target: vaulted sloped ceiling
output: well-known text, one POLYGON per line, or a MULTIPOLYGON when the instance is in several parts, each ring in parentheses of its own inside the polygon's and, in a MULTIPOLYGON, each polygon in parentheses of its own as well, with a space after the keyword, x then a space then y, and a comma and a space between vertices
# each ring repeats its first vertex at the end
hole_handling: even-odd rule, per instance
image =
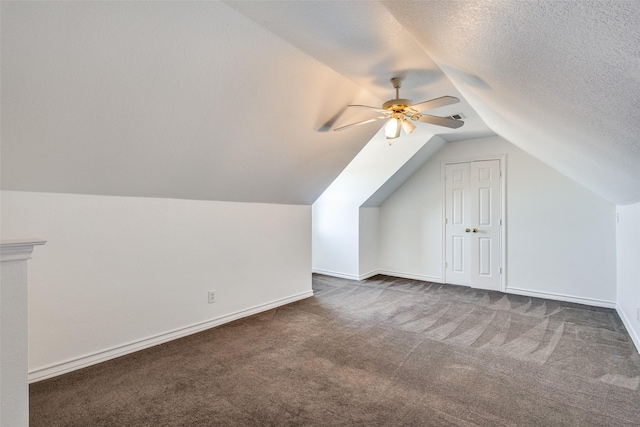
POLYGON ((640 201, 640 7, 638 2, 404 2, 328 2, 1 2, 1 39, 2 189, 280 203, 312 203, 381 126, 376 123, 333 133, 326 128, 363 118, 363 112, 342 109, 349 102, 376 105, 394 96, 388 79, 398 74, 404 77, 401 96, 420 101, 444 95, 460 96, 462 103, 432 111, 443 116, 461 112, 466 118, 465 127, 452 131, 432 127, 447 142, 497 133, 616 204, 640 201))
POLYGON ((376 132, 375 128, 361 127, 347 133, 328 132, 324 129, 346 104, 379 102, 372 94, 220 2, 1 2, 1 39, 2 189, 14 190, 272 203, 311 204, 376 132))

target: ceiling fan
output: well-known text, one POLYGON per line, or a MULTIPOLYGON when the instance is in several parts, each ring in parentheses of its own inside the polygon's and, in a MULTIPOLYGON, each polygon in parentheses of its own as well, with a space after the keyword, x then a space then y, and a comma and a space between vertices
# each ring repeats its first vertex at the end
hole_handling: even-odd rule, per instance
POLYGON ((349 105, 349 107, 356 107, 372 109, 383 115, 370 119, 335 128, 334 131, 340 131, 350 127, 381 120, 389 119, 385 127, 385 134, 387 139, 399 138, 402 128, 409 135, 416 127, 411 121, 416 121, 451 128, 460 128, 464 123, 463 121, 447 117, 434 116, 421 113, 423 111, 458 103, 460 99, 450 96, 445 96, 415 104, 411 104, 412 100, 399 98, 399 92, 401 80, 399 77, 393 77, 391 82, 396 91, 396 98, 385 102, 381 108, 363 105, 349 105))

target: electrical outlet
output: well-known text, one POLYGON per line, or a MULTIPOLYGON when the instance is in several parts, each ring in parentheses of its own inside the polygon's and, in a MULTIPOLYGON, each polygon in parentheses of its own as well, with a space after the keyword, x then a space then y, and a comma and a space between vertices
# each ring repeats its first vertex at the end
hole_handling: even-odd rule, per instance
POLYGON ((210 304, 215 303, 215 292, 214 290, 210 290, 208 293, 208 303, 210 304))

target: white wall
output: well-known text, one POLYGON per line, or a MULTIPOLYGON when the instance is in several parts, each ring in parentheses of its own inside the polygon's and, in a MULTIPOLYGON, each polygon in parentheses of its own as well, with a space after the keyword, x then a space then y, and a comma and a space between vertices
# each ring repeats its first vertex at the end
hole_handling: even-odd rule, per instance
POLYGON ((441 161, 463 160, 478 156, 506 154, 507 258, 506 273, 508 291, 556 298, 597 305, 614 306, 616 298, 615 206, 597 195, 542 163, 499 136, 449 143, 435 155, 380 207, 380 270, 392 274, 441 281, 443 274, 441 161))
POLYGON ((4 191, 2 195, 2 239, 23 236, 41 236, 49 241, 30 265, 29 310, 30 378, 37 379, 53 375, 225 322, 237 317, 311 295, 311 206, 283 205, 18 192, 4 191), (207 304, 207 290, 216 290, 216 304, 207 304))
POLYGON ((359 210, 360 214, 359 227, 359 276, 362 278, 369 277, 377 273, 379 260, 378 261, 379 233, 378 229, 379 223, 379 207, 361 207, 359 210))
POLYGON ((617 206, 617 211, 619 218, 617 226, 617 310, 637 348, 640 352, 640 321, 639 314, 640 306, 640 202, 632 205, 617 206))
MULTIPOLYGON (((383 128, 378 132, 325 191, 313 204, 313 271, 320 273, 353 279, 358 279, 369 271, 367 266, 360 267, 360 260, 365 259, 368 266, 377 256, 372 250, 360 257, 360 226, 361 214, 360 207, 386 183, 391 179, 416 155, 432 154, 444 144, 442 139, 426 132, 426 128, 418 128, 410 135, 405 135, 389 144, 384 135, 383 128)), ((370 222, 371 216, 365 211, 364 220, 370 222)), ((370 224, 365 223, 364 228, 371 229, 370 224)))
POLYGON ((348 278, 357 278, 359 274, 359 212, 358 207, 341 200, 331 201, 326 198, 315 202, 312 207, 313 227, 312 234, 313 272, 348 278))

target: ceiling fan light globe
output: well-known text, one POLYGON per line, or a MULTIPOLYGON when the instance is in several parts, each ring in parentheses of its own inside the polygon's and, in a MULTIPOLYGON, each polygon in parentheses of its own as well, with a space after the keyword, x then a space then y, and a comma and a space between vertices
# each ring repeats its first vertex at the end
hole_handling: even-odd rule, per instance
POLYGON ((414 124, 407 120, 403 120, 402 123, 402 127, 406 134, 408 135, 412 133, 415 129, 416 127, 414 124))
POLYGON ((390 120, 389 120, 385 126, 385 135, 387 139, 392 139, 397 138, 400 136, 400 132, 401 120, 399 119, 394 118, 390 120))
POLYGON ((385 135, 387 139, 393 138, 395 134, 395 129, 397 125, 397 121, 394 119, 390 119, 385 126, 385 135))

